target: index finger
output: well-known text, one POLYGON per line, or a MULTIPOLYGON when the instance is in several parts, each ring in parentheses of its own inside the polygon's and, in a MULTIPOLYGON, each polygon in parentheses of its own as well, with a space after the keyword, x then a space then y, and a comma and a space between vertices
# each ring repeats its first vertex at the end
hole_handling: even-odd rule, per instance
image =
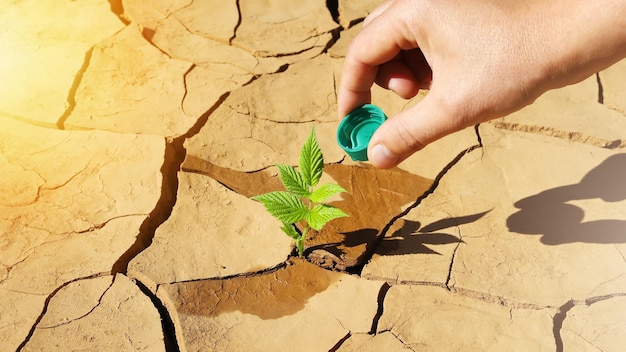
POLYGON ((338 94, 338 113, 341 118, 358 106, 371 102, 371 95, 370 90, 375 81, 379 65, 390 61, 399 54, 401 50, 415 49, 416 44, 403 36, 403 32, 399 24, 401 16, 394 17, 389 8, 384 13, 380 14, 353 39, 347 51, 342 71, 342 76, 338 94))

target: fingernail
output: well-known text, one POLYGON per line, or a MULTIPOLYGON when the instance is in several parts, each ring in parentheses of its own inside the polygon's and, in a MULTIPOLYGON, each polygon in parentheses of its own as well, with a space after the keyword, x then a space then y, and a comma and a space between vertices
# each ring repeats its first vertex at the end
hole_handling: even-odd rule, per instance
POLYGON ((376 144, 370 151, 368 157, 371 163, 380 168, 387 168, 392 167, 396 165, 399 157, 388 149, 384 144, 376 144))

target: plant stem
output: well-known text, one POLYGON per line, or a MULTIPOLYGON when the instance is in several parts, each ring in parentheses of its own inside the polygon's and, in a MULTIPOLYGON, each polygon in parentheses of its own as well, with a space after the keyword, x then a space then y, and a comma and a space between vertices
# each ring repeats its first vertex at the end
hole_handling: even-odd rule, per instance
MULTIPOLYGON (((299 257, 302 258, 303 257, 304 245, 309 228, 309 226, 308 221, 304 220, 304 226, 300 239, 297 244, 298 251, 299 253, 299 257)), ((307 207, 309 211, 313 208, 313 201, 309 199, 307 199, 307 207)), ((308 188, 309 194, 313 192, 312 191, 313 187, 309 186, 308 188)))
POLYGON ((309 227, 308 224, 305 224, 302 234, 299 241, 298 240, 297 246, 299 254, 299 257, 301 258, 303 257, 304 245, 305 240, 308 232, 309 227))

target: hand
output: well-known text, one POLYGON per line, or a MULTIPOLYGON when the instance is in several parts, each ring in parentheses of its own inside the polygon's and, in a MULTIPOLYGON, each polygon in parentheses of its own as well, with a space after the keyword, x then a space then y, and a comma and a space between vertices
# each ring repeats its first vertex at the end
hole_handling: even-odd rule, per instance
POLYGON ((391 0, 378 8, 365 19, 363 31, 352 41, 346 55, 338 97, 338 113, 341 118, 355 108, 371 101, 370 89, 374 82, 404 98, 412 98, 421 89, 429 89, 429 93, 419 104, 394 116, 382 125, 372 138, 368 152, 369 160, 378 168, 393 167, 434 140, 469 126, 513 112, 531 103, 547 90, 578 82, 626 56, 626 1, 605 1, 601 4, 578 0, 563 1, 523 0, 391 0))

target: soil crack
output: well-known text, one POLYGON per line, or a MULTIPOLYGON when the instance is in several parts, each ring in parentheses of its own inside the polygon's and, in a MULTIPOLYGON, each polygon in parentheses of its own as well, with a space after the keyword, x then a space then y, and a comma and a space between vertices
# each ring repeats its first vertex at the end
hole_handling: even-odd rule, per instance
POLYGON ((90 64, 93 53, 95 47, 91 47, 85 54, 82 66, 79 69, 72 84, 68 93, 67 102, 68 106, 64 112, 57 121, 57 128, 61 130, 65 130, 65 123, 68 118, 74 110, 76 106, 76 102, 75 97, 78 89, 82 81, 84 75, 88 68, 90 64))
MULTIPOLYGON (((203 278, 170 282, 166 283, 166 284, 170 285, 192 283, 196 282, 213 281, 222 281, 239 278, 248 278, 266 275, 274 273, 287 267, 294 264, 289 260, 291 256, 284 261, 272 267, 257 271, 240 273, 224 276, 219 277, 203 278)), ((162 283, 157 286, 163 285, 162 283)))
POLYGON ((517 132, 532 133, 545 136, 558 138, 564 140, 572 142, 576 142, 606 149, 619 149, 626 148, 626 140, 620 139, 610 140, 590 135, 580 132, 567 131, 561 130, 551 127, 532 125, 528 125, 517 123, 513 123, 501 121, 490 122, 497 128, 517 132))
POLYGON ((84 314, 78 317, 72 319, 68 321, 51 326, 39 327, 39 329, 53 329, 57 328, 61 326, 67 325, 71 323, 79 320, 91 314, 101 303, 103 298, 109 290, 113 285, 115 281, 115 276, 113 276, 110 284, 109 285, 103 292, 98 299, 97 303, 87 312, 84 314))
POLYGON ((488 292, 476 291, 469 289, 455 287, 452 292, 466 297, 479 300, 488 303, 493 304, 497 304, 507 308, 514 309, 543 310, 541 309, 556 309, 557 307, 549 305, 542 305, 534 303, 522 302, 513 300, 505 297, 494 295, 488 292))
POLYGON ((56 122, 48 123, 36 120, 4 111, 0 111, 0 119, 10 119, 14 120, 35 126, 44 128, 57 130, 58 128, 56 122))
POLYGON ((4 265, 1 266, 3 266, 5 271, 4 276, 5 277, 0 279, 0 285, 4 284, 3 283, 11 278, 11 271, 17 266, 29 259, 29 255, 25 255, 23 258, 12 264, 8 266, 4 265))
POLYGON ((326 6, 328 9, 332 18, 335 23, 340 24, 339 17, 339 15, 340 17, 338 0, 326 0, 326 6))
POLYGON ((621 256, 624 262, 626 263, 626 256, 624 254, 619 248, 616 244, 613 244, 614 247, 618 252, 621 256))
POLYGON ((407 348, 411 350, 411 351, 418 352, 413 347, 403 341, 397 334, 390 330, 388 332, 397 340, 403 345, 407 348))
POLYGON ((384 301, 387 293, 391 287, 386 281, 381 287, 378 296, 378 306, 377 311, 373 319, 372 326, 370 330, 370 334, 375 334, 377 333, 379 321, 382 316, 384 312, 384 301))
POLYGON ((333 347, 329 349, 329 352, 334 352, 338 351, 341 346, 353 335, 349 332, 336 343, 333 347))
POLYGON ((123 0, 108 0, 110 7, 111 12, 117 16, 120 20, 120 21, 126 25, 127 25, 131 22, 124 16, 124 11, 123 0))
POLYGON ((191 64, 189 68, 183 75, 183 85, 184 91, 183 95, 181 99, 180 108, 183 113, 187 114, 184 107, 186 98, 187 98, 188 92, 188 87, 187 83, 188 75, 196 68, 196 64, 191 64))
POLYGON ((151 245, 154 236, 157 228, 169 218, 173 209, 176 199, 176 194, 178 187, 178 179, 177 174, 185 154, 181 152, 183 140, 177 140, 172 142, 165 142, 164 162, 160 170, 162 177, 161 195, 157 202, 155 207, 146 218, 139 228, 139 232, 134 243, 127 249, 113 265, 111 270, 112 274, 121 273, 126 274, 129 262, 140 253, 151 245))
POLYGON ((595 74, 598 87, 598 103, 603 105, 604 103, 604 90, 600 75, 597 73, 595 74))
POLYGON ((454 288, 450 286, 450 283, 452 275, 454 263, 456 258, 457 252, 461 244, 462 243, 463 243, 461 230, 457 227, 458 231, 458 237, 459 239, 456 246, 455 247, 451 256, 450 264, 448 274, 446 279, 445 286, 447 290, 452 292, 454 288))
POLYGON ((238 21, 233 29, 233 35, 229 39, 228 43, 230 44, 228 45, 232 45, 237 36, 237 32, 242 22, 242 15, 240 3, 240 0, 236 0, 236 5, 238 17, 238 21))
POLYGON ((162 330, 164 337, 165 351, 170 352, 177 352, 181 351, 176 335, 175 325, 169 312, 161 300, 157 297, 156 293, 154 293, 145 285, 140 281, 136 279, 131 280, 137 285, 141 292, 149 298, 153 305, 157 310, 161 319, 162 330))
POLYGON ((29 331, 27 335, 17 348, 16 352, 22 351, 34 334, 35 331, 48 310, 50 302, 55 295, 62 289, 71 284, 79 281, 92 279, 104 276, 108 276, 112 274, 109 272, 104 273, 98 273, 87 276, 82 277, 71 280, 64 283, 52 291, 46 298, 41 312, 37 318, 29 331))
POLYGON ((561 334, 563 324, 569 311, 576 306, 586 306, 588 307, 596 303, 617 297, 626 297, 626 293, 616 293, 608 295, 597 296, 581 300, 569 300, 559 308, 553 319, 553 333, 557 352, 564 352, 564 346, 561 334))

